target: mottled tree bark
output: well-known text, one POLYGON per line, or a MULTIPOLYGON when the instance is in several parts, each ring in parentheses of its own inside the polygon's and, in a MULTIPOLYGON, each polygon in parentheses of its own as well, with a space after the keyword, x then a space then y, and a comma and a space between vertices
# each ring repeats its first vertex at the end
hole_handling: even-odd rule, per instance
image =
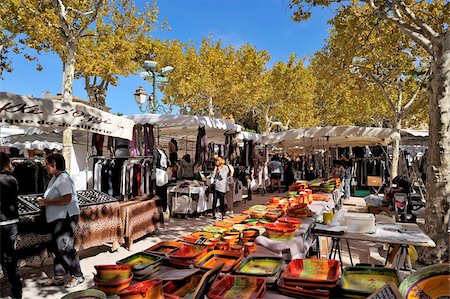
POLYGON ((433 41, 433 54, 430 106, 429 141, 427 180, 426 226, 426 231, 429 235, 436 243, 436 248, 431 250, 425 250, 421 257, 421 261, 428 264, 445 261, 449 260, 449 225, 450 179, 450 30, 433 41))

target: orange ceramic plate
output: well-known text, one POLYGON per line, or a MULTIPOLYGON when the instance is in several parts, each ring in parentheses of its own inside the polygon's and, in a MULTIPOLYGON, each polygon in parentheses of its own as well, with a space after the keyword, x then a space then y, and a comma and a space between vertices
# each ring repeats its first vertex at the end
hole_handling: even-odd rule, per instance
POLYGON ((304 281, 302 282, 310 281, 308 282, 335 283, 339 279, 340 273, 340 262, 336 260, 307 259, 297 259, 290 262, 284 271, 281 277, 286 281, 287 280, 304 281))
POLYGON ((222 267, 222 272, 228 272, 232 270, 239 265, 243 257, 242 253, 235 252, 231 252, 219 250, 213 250, 208 253, 202 257, 198 259, 194 265, 195 267, 207 270, 213 269, 220 265, 220 264, 224 264, 223 269, 222 267))
POLYGON ((149 248, 144 251, 156 254, 164 255, 172 252, 176 250, 182 246, 184 244, 180 242, 166 242, 162 241, 164 242, 160 242, 149 248))
POLYGON ((177 250, 169 254, 169 258, 182 259, 191 259, 199 257, 199 256, 204 254, 207 252, 207 248, 203 246, 193 245, 186 244, 177 250))

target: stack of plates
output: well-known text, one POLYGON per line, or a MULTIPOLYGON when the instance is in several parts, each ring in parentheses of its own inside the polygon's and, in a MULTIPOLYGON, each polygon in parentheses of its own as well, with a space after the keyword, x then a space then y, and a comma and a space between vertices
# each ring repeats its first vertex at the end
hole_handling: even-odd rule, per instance
POLYGON ((162 264, 163 258, 159 255, 154 254, 146 252, 139 252, 116 262, 119 265, 128 264, 132 265, 132 271, 134 274, 134 280, 144 280, 160 269, 160 265, 162 264))
POLYGON ((270 286, 275 283, 279 276, 282 269, 285 264, 283 258, 276 257, 253 256, 244 260, 240 265, 235 271, 236 274, 246 276, 264 277, 267 281, 267 284, 270 286))
POLYGON ((311 296, 313 295, 319 298, 326 298, 330 296, 337 285, 340 275, 340 262, 335 260, 305 259, 297 259, 290 262, 282 273, 281 278, 277 282, 280 292, 287 295, 306 296, 311 296))

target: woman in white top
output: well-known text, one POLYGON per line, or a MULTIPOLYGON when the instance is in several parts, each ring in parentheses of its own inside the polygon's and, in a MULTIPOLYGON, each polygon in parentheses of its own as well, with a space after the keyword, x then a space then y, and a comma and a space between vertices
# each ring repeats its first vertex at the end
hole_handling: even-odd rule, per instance
POLYGON ((229 171, 229 168, 225 166, 225 162, 223 158, 218 155, 215 159, 215 165, 214 171, 211 177, 211 184, 214 184, 213 202, 212 211, 213 219, 216 219, 215 215, 218 198, 220 203, 220 208, 222 215, 222 220, 225 215, 225 195, 227 187, 229 171))
POLYGON ((75 248, 75 230, 78 224, 78 219, 80 212, 77 195, 73 181, 70 176, 65 170, 65 161, 63 156, 59 154, 51 154, 46 157, 45 161, 47 170, 53 176, 48 185, 43 197, 38 197, 38 201, 39 205, 45 207, 47 220, 52 237, 52 243, 55 257, 54 260, 54 275, 41 285, 46 286, 60 286, 64 285, 64 279, 65 275, 70 273, 71 279, 65 283, 65 287, 70 288, 74 287, 85 281, 81 270, 78 253, 75 248))

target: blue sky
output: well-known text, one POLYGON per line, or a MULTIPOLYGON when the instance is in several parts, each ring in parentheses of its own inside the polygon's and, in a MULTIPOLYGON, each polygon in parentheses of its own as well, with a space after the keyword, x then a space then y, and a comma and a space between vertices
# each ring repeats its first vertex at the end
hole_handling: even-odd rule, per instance
MULTIPOLYGON (((328 37, 328 26, 326 22, 332 13, 331 8, 315 9, 311 19, 302 23, 293 22, 290 18, 292 11, 288 9, 289 0, 161 0, 157 2, 160 12, 160 18, 168 20, 171 31, 157 31, 154 36, 163 39, 177 39, 185 42, 191 40, 199 43, 202 37, 210 35, 216 40, 221 39, 224 44, 232 44, 237 48, 246 43, 250 43, 259 50, 267 50, 271 56, 271 64, 277 61, 286 60, 290 54, 294 53, 301 57, 311 54, 323 47, 324 39, 328 37)), ((39 60, 43 67, 43 71, 36 71, 36 64, 26 60, 20 55, 11 56, 13 73, 4 73, 4 79, 0 81, 0 90, 38 97, 41 97, 43 92, 48 91, 54 94, 61 92, 62 78, 62 62, 58 56, 51 53, 39 56, 39 60)), ((108 106, 112 107, 112 112, 127 114, 141 113, 134 101, 133 94, 138 86, 143 86, 150 94, 152 89, 149 82, 145 81, 138 76, 120 77, 119 86, 109 88, 106 101, 108 106)), ((77 80, 74 84, 74 95, 84 99, 88 99, 81 80, 77 80)), ((143 6, 145 1, 136 1, 138 5, 143 6)))

